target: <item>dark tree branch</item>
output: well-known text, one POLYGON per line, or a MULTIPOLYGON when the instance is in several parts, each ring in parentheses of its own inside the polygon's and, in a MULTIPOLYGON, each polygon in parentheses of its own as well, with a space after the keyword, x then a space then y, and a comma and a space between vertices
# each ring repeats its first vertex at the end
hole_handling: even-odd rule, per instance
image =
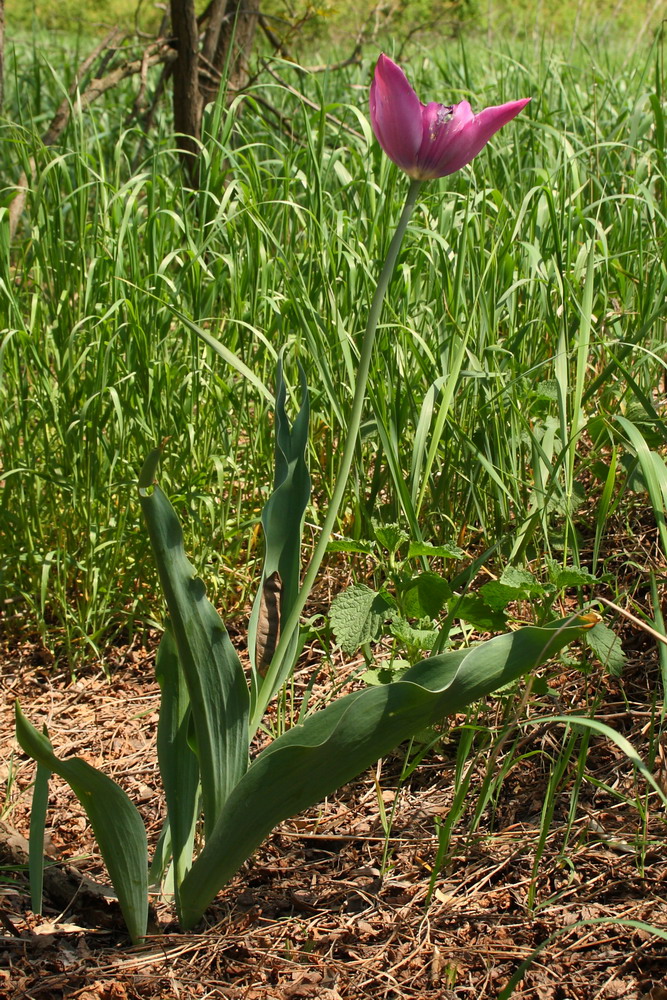
MULTIPOLYGON (((304 94, 290 84, 270 67, 267 63, 264 68, 265 68, 270 75, 287 90, 295 96, 307 106, 317 111, 322 111, 321 106, 307 98, 304 94)), ((342 130, 360 139, 364 138, 362 134, 348 125, 343 121, 335 116, 327 112, 325 115, 326 119, 330 121, 342 130)))

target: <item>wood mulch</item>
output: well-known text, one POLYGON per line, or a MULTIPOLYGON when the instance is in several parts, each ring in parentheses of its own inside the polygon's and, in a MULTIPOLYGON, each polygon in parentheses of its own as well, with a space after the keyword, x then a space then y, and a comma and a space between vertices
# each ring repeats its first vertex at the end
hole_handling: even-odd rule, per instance
MULTIPOLYGON (((614 744, 592 735, 583 780, 575 750, 560 782, 550 823, 543 836, 541 816, 554 761, 565 743, 565 729, 558 724, 503 728, 520 701, 508 695, 490 700, 478 720, 492 731, 488 743, 469 757, 473 771, 461 819, 453 830, 447 862, 435 879, 432 899, 427 901, 438 844, 437 825, 452 803, 463 716, 448 722, 441 739, 402 785, 405 747, 318 806, 282 824, 220 894, 195 933, 179 934, 170 905, 155 899, 158 926, 141 947, 131 947, 120 925, 99 927, 74 900, 64 911, 47 898, 42 918, 30 913, 26 872, 0 866, 0 998, 8 1000, 131 1000, 162 997, 242 1000, 499 998, 524 961, 530 964, 511 995, 526 1000, 667 1000, 667 947, 645 924, 667 931, 667 863, 664 810, 614 744), (487 805, 474 823, 481 789, 490 774, 494 780, 487 805), (382 812, 392 821, 385 835, 382 812)), ((109 679, 93 670, 72 681, 39 662, 39 648, 28 643, 5 650, 1 681, 4 693, 0 753, 5 780, 10 779, 3 821, 27 837, 32 766, 14 742, 12 712, 15 697, 35 725, 45 723, 59 755, 80 755, 119 781, 142 812, 153 844, 159 832, 163 807, 155 754, 158 695, 149 650, 120 650, 109 679)), ((558 694, 530 699, 526 712, 533 717, 588 709, 624 734, 661 780, 663 754, 657 698, 659 672, 653 643, 643 633, 625 631, 628 667, 620 682, 594 667, 587 675, 572 667, 551 665, 548 686, 558 694)), ((64 782, 52 780, 46 852, 102 884, 106 877, 82 810, 64 782)), ((324 694, 333 677, 325 669, 317 680, 324 694)))

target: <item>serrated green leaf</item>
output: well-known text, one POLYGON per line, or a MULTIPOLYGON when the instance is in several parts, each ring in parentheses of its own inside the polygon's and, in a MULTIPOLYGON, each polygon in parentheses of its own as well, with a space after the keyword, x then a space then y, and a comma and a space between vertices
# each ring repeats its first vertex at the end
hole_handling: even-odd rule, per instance
POLYGON ((437 545, 433 545, 427 542, 418 542, 412 541, 408 550, 408 558, 420 557, 461 559, 465 554, 463 549, 452 543, 437 545))
POLYGON ((180 666, 187 684, 195 732, 206 830, 212 828, 225 800, 248 766, 248 719, 249 693, 242 667, 221 619, 207 598, 204 585, 185 554, 182 531, 176 513, 160 487, 156 485, 149 494, 140 489, 140 499, 168 609, 180 666))
POLYGON ((374 519, 372 522, 377 543, 383 547, 392 555, 406 542, 409 540, 409 535, 397 524, 381 524, 374 519))
POLYGON ((398 657, 388 662, 384 662, 377 667, 371 668, 360 675, 360 681, 371 686, 376 686, 382 684, 386 684, 397 681, 411 666, 410 662, 404 659, 398 657))
POLYGON ((434 619, 439 615, 446 603, 452 597, 452 592, 447 581, 435 573, 425 572, 414 576, 406 584, 401 586, 402 592, 401 602, 406 617, 420 619, 426 617, 434 619))
POLYGON ((491 608, 482 598, 475 595, 467 595, 458 600, 453 611, 455 618, 467 622, 481 631, 496 631, 505 627, 507 621, 506 617, 501 611, 491 608))
POLYGON ((557 402, 559 398, 558 391, 559 393, 558 384, 554 379, 544 379, 531 385, 532 392, 535 398, 557 402))
POLYGON ((520 568, 512 566, 507 566, 499 579, 500 584, 522 590, 527 593, 544 593, 544 585, 540 583, 530 571, 520 568))
POLYGON ((479 592, 487 604, 494 610, 502 610, 511 602, 545 594, 546 588, 528 571, 509 566, 497 581, 492 581, 480 587, 479 592))
POLYGON ((596 585, 600 582, 596 577, 584 569, 573 567, 562 567, 554 560, 548 560, 549 575, 552 582, 558 589, 564 589, 566 588, 596 585))
POLYGON ((501 611, 507 607, 511 602, 521 599, 523 595, 522 589, 504 585, 499 581, 491 581, 479 587, 479 592, 487 606, 495 611, 501 611))
POLYGON ((549 502, 548 509, 552 512, 564 517, 570 516, 578 510, 586 500, 587 495, 585 486, 581 482, 573 482, 571 492, 569 496, 564 494, 558 495, 554 495, 549 502))
POLYGON ((134 942, 141 940, 146 932, 148 913, 148 862, 146 832, 140 814, 122 789, 107 776, 78 757, 63 761, 55 755, 49 740, 35 729, 23 715, 17 701, 16 706, 16 731, 17 739, 23 750, 40 765, 63 778, 70 786, 86 812, 113 886, 130 935, 134 942))
POLYGON ((351 654, 355 652, 364 644, 379 637, 384 622, 393 606, 388 596, 376 592, 362 583, 350 587, 336 596, 331 606, 330 617, 331 626, 337 642, 343 651, 351 654))
POLYGON ((425 652, 431 650, 435 644, 439 633, 433 629, 427 629, 415 628, 402 618, 394 618, 390 626, 390 632, 401 642, 408 646, 412 647, 425 652))
POLYGON ((232 793, 204 849, 181 886, 185 927, 193 927, 217 892, 280 821, 307 808, 347 782, 406 739, 531 670, 581 634, 585 626, 575 617, 544 628, 528 627, 468 648, 431 657, 411 668, 400 681, 384 686, 371 687, 339 699, 278 738, 255 760, 232 793))
POLYGON ((332 552, 338 552, 358 554, 369 554, 373 551, 373 546, 371 542, 363 541, 356 541, 341 539, 337 539, 329 542, 327 546, 327 551, 332 552))
POLYGON ((603 622, 599 622, 593 628, 586 632, 585 638, 587 643, 597 658, 613 676, 621 676, 627 658, 622 649, 620 638, 603 622))

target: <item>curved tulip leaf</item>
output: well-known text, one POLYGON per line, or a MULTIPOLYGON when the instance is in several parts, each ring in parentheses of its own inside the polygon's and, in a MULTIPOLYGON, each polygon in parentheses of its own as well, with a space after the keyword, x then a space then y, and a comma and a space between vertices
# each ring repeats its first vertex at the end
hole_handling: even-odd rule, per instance
POLYGON ((286 387, 283 374, 282 359, 278 359, 275 416, 275 468, 274 489, 263 510, 261 518, 265 537, 265 557, 259 590, 253 606, 248 629, 248 647, 254 670, 254 686, 262 687, 262 677, 267 677, 268 690, 261 692, 264 706, 284 681, 291 668, 298 640, 296 633, 278 670, 268 673, 280 632, 280 622, 289 616, 299 592, 301 563, 301 539, 306 508, 310 497, 310 479, 306 458, 309 418, 309 398, 303 367, 299 365, 302 398, 300 409, 291 427, 286 412, 286 387))
POLYGON ((148 859, 146 833, 140 814, 122 789, 110 778, 81 759, 75 758, 63 761, 56 756, 48 738, 37 731, 24 717, 17 701, 16 706, 16 732, 18 741, 24 751, 40 765, 63 778, 70 786, 86 812, 107 869, 129 932, 134 943, 141 940, 146 932, 148 913, 148 859))
MULTIPOLYGON (((168 609, 180 666, 187 684, 196 739, 206 831, 211 832, 227 797, 247 768, 248 760, 248 717, 249 693, 242 667, 221 619, 206 596, 204 584, 185 555, 182 531, 176 514, 167 497, 158 486, 148 488, 144 469, 140 478, 140 499, 168 609)), ((154 464, 154 454, 146 462, 154 464)))
POLYGON ((431 657, 411 668, 400 681, 381 687, 368 688, 342 698, 282 735, 254 761, 231 795, 202 852, 183 882, 181 896, 183 926, 193 927, 217 892, 270 832, 282 820, 321 800, 415 733, 528 672, 594 624, 598 618, 583 616, 556 622, 547 628, 527 627, 472 647, 431 657))
MULTIPOLYGON (((171 632, 167 629, 161 639, 156 658, 155 670, 161 693, 157 741, 159 768, 166 797, 171 851, 174 863, 174 891, 178 910, 180 885, 191 864, 198 808, 199 768, 196 755, 190 747, 188 731, 191 718, 190 701, 184 676, 179 666, 177 649, 171 632)), ((162 858, 162 867, 167 859, 162 858)))

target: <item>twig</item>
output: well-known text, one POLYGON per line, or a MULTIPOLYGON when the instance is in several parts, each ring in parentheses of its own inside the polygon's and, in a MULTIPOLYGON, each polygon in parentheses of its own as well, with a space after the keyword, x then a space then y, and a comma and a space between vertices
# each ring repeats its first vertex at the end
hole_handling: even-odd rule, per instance
MULTIPOLYGON (((143 132, 148 134, 153 124, 157 108, 165 88, 166 83, 173 69, 175 60, 172 59, 164 64, 150 104, 143 116, 142 123, 143 132)), ((143 149, 144 136, 140 145, 143 149)))
POLYGON ((277 118, 283 132, 289 140, 303 147, 305 143, 293 129, 291 119, 284 115, 267 100, 254 93, 252 97, 253 102, 264 108, 277 118))
POLYGON ((334 64, 321 64, 313 66, 302 67, 305 72, 315 74, 326 72, 332 72, 340 70, 348 66, 361 64, 362 44, 361 39, 358 39, 350 56, 334 64))
MULTIPOLYGON (((302 93, 277 74, 266 62, 263 66, 269 74, 289 92, 300 99, 305 105, 319 112, 323 111, 321 106, 310 100, 302 93)), ((349 134, 363 140, 364 136, 359 132, 349 126, 339 118, 329 113, 325 113, 326 119, 332 122, 349 134)))
POLYGON ((291 61, 291 57, 288 51, 282 41, 269 25, 267 20, 264 15, 260 14, 258 18, 258 24, 261 29, 276 52, 284 58, 291 61))
POLYGON ((269 25, 267 18, 263 13, 258 16, 258 24, 277 53, 288 61, 294 62, 296 68, 301 72, 313 74, 339 70, 351 65, 357 65, 361 63, 361 57, 365 28, 358 33, 351 56, 334 64, 321 64, 313 66, 300 66, 293 58, 283 42, 269 25))
POLYGON ((149 51, 147 49, 143 54, 140 72, 140 85, 133 106, 132 114, 139 117, 140 113, 146 110, 145 95, 147 86, 148 66, 149 51))
POLYGON ((47 146, 53 144, 62 132, 70 118, 72 107, 72 103, 75 99, 82 80, 98 57, 114 42, 119 39, 119 29, 114 29, 82 62, 77 72, 75 79, 70 88, 67 96, 61 103, 47 130, 42 137, 42 142, 47 146))
POLYGON ((604 597, 596 596, 596 600, 600 601, 631 621, 654 638, 667 646, 667 637, 656 630, 628 611, 622 608, 604 597))

